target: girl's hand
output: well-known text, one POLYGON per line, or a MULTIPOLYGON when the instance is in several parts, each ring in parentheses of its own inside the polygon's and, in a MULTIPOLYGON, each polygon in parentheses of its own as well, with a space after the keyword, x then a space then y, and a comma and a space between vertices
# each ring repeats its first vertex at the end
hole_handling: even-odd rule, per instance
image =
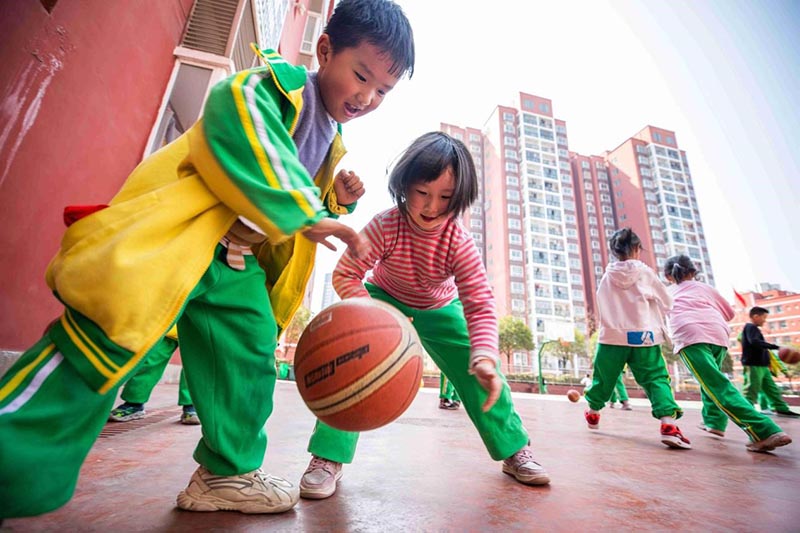
POLYGON ((332 235, 343 241, 348 247, 351 253, 357 258, 365 257, 368 253, 369 248, 369 244, 364 237, 351 228, 331 218, 324 218, 319 221, 302 232, 304 237, 313 242, 321 244, 336 252, 336 247, 326 239, 332 235))
POLYGON ((338 204, 344 206, 350 205, 358 200, 365 193, 365 189, 363 183, 357 174, 351 171, 341 170, 337 173, 334 183, 334 189, 338 204))
POLYGON ((499 398, 502 391, 503 383, 497 373, 495 361, 484 359, 474 365, 472 372, 480 384, 488 393, 488 397, 482 407, 482 412, 488 412, 499 398))

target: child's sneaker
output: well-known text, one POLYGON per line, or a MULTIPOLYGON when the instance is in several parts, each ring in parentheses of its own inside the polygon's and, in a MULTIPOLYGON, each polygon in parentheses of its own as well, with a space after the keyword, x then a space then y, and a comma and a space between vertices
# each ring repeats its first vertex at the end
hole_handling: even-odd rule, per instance
POLYGON ((608 407, 613 409, 614 407, 615 409, 615 402, 608 402, 608 407))
POLYGON ((279 513, 291 509, 299 499, 298 489, 286 480, 266 474, 259 469, 246 474, 230 476, 220 476, 212 474, 204 467, 200 465, 193 475, 186 489, 180 492, 177 497, 177 507, 190 511, 216 511, 231 510, 246 513, 279 513))
POLYGON ((342 463, 339 463, 315 456, 312 456, 311 461, 300 481, 300 497, 307 499, 322 499, 327 498, 335 493, 337 486, 337 482, 342 478, 342 463))
POLYGON ((460 408, 461 402, 459 401, 451 401, 452 407, 452 409, 456 410, 460 408))
POLYGON ((800 414, 790 410, 780 411, 776 410, 775 413, 777 416, 781 417, 796 418, 800 418, 800 414))
POLYGON ((591 413, 587 409, 584 414, 585 414, 585 418, 588 425, 589 429, 598 429, 599 427, 600 413, 591 413))
POLYGON ((704 424, 699 424, 698 428, 709 433, 720 437, 724 437, 725 436, 725 432, 721 430, 709 427, 704 424))
POLYGON ((504 460, 502 469, 504 473, 514 477, 518 482, 528 485, 544 485, 549 484, 550 479, 545 469, 540 465, 534 461, 532 451, 527 445, 510 457, 504 460))
POLYGON ((683 449, 691 449, 691 443, 687 438, 683 436, 677 425, 661 423, 661 442, 669 447, 683 449))
POLYGON ((634 410, 633 409, 628 400, 621 402, 621 410, 630 411, 634 410))
POLYGON ((776 448, 790 444, 792 440, 785 432, 778 432, 762 440, 750 443, 746 445, 747 450, 752 452, 765 453, 770 451, 776 448))
POLYGON ((126 402, 113 409, 110 413, 108 420, 116 422, 125 422, 140 419, 144 417, 146 413, 143 404, 134 404, 126 402))
POLYGON ((195 409, 192 405, 183 406, 183 411, 180 420, 181 424, 188 425, 199 425, 200 421, 195 409))

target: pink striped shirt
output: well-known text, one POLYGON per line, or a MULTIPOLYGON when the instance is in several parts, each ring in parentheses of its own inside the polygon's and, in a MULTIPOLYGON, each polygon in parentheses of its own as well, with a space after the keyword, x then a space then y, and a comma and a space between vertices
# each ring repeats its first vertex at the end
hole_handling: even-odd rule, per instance
POLYGON ((494 298, 478 251, 470 235, 458 221, 452 218, 434 230, 424 230, 410 222, 394 207, 375 216, 361 232, 372 246, 367 257, 356 259, 347 251, 341 257, 332 276, 332 285, 341 298, 370 296, 362 281, 370 269, 372 273, 367 281, 379 287, 400 302, 415 309, 426 310, 441 308, 457 297, 461 299, 467 324, 471 345, 470 366, 479 358, 487 357, 498 361, 498 325, 494 298))

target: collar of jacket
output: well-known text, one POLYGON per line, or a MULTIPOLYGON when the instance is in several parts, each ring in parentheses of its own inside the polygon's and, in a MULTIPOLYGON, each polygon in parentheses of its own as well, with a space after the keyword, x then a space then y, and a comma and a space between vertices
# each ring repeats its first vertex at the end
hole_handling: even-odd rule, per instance
MULTIPOLYGON (((296 66, 289 63, 277 52, 271 49, 260 50, 252 43, 251 47, 269 70, 278 88, 292 105, 294 109, 289 130, 290 134, 294 133, 303 103, 303 91, 307 78, 307 69, 303 66, 296 66)), ((341 136, 342 130, 341 123, 337 123, 337 131, 341 136)))

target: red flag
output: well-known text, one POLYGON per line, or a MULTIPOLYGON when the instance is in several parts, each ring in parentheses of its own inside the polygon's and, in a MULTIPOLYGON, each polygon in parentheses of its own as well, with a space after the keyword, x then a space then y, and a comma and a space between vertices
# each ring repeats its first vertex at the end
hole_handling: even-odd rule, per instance
POLYGON ((743 307, 747 307, 747 303, 746 300, 743 295, 736 291, 735 287, 733 290, 736 301, 743 307))
POLYGON ((68 206, 64 208, 63 219, 66 226, 68 227, 78 220, 79 220, 97 211, 107 208, 109 205, 102 204, 100 205, 90 205, 68 206))

